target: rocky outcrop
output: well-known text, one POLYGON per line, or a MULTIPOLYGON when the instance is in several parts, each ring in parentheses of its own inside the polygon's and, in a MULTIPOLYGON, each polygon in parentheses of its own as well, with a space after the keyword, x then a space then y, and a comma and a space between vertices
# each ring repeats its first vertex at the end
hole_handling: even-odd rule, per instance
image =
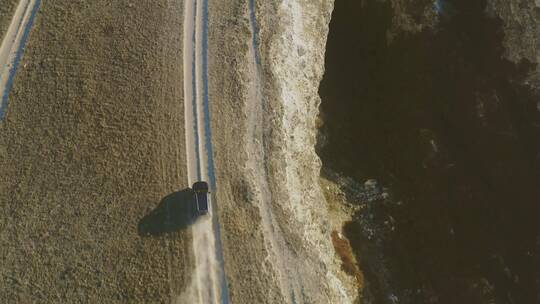
POLYGON ((532 87, 538 92, 540 91, 540 68, 538 64, 540 60, 540 0, 489 0, 486 9, 489 14, 502 20, 504 25, 504 37, 505 57, 514 63, 518 63, 524 60, 528 61, 537 65, 535 70, 530 75, 527 84, 532 87))
POLYGON ((269 145, 265 147, 270 158, 271 180, 271 188, 274 198, 273 203, 280 216, 280 223, 284 234, 297 256, 297 261, 301 267, 301 278, 309 289, 308 295, 317 302, 340 303, 348 303, 352 301, 352 285, 343 281, 354 279, 344 276, 331 242, 328 210, 319 183, 321 163, 315 151, 317 131, 316 122, 320 100, 318 93, 318 87, 324 71, 324 56, 329 23, 334 1, 285 0, 275 7, 277 15, 269 14, 264 5, 257 7, 258 16, 262 16, 260 23, 261 51, 261 60, 263 67, 263 77, 268 80, 264 96, 268 95, 266 113, 273 130, 268 133, 269 145))

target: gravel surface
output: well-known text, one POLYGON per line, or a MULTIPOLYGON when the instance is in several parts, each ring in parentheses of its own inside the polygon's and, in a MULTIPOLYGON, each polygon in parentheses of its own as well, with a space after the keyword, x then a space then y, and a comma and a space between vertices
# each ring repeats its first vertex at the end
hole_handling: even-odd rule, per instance
POLYGON ((511 1, 491 0, 487 2, 486 10, 489 14, 501 19, 505 34, 503 39, 505 51, 504 53, 505 57, 516 64, 525 60, 535 65, 528 77, 526 84, 537 92, 540 92, 540 39, 538 39, 540 32, 540 1, 523 1, 515 0, 511 1))
MULTIPOLYGON (((181 293, 191 271, 191 233, 185 230, 158 237, 140 237, 137 230, 139 220, 157 206, 164 196, 187 186, 185 167, 182 92, 182 62, 181 57, 182 2, 175 0, 164 2, 123 0, 111 2, 103 0, 87 2, 61 0, 42 3, 12 90, 6 118, 0 125, 0 208, 3 212, 0 224, 0 294, 6 303, 24 302, 57 303, 76 299, 80 302, 170 302, 170 298, 181 293)), ((1 7, 0 17, 6 14, 6 7, 1 7)))

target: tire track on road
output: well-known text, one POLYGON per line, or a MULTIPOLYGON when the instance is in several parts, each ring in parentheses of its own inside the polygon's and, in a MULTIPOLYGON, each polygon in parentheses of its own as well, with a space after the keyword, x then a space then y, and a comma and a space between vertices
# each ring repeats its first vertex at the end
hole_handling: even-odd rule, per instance
POLYGON ((4 118, 7 108, 9 94, 12 87, 16 72, 24 51, 24 47, 28 38, 36 14, 41 4, 41 0, 21 0, 17 7, 14 15, 0 47, 0 92, 1 96, 0 109, 0 122, 4 118))
MULTIPOLYGON (((199 179, 209 182, 211 193, 216 189, 211 138, 208 86, 208 43, 208 0, 189 0, 185 2, 184 19, 184 95, 186 134, 186 149, 188 173, 188 181, 190 185, 199 179)), ((187 296, 191 302, 208 303, 229 303, 227 282, 225 278, 217 206, 214 195, 210 196, 209 217, 199 218, 193 227, 193 242, 195 261, 195 274, 193 278, 194 282, 188 287, 187 296)))

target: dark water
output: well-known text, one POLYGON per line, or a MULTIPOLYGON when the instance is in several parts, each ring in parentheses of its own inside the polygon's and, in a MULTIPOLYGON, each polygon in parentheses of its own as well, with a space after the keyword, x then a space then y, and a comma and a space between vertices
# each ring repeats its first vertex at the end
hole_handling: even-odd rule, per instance
MULTIPOLYGON (((345 226, 365 274, 373 303, 388 303, 387 289, 395 290, 402 303, 539 303, 540 267, 540 117, 536 104, 540 99, 520 83, 534 66, 526 62, 515 65, 503 59, 502 22, 485 15, 485 0, 446 0, 448 10, 441 17, 435 29, 413 34, 398 34, 390 43, 387 39, 392 23, 393 11, 389 4, 380 1, 336 0, 327 47, 326 73, 320 88, 324 126, 322 130, 328 137, 328 143, 318 151, 326 167, 362 182, 372 177, 391 189, 394 200, 403 202, 381 207, 382 216, 395 219, 395 229, 377 248, 390 272, 390 288, 381 281, 380 271, 364 253, 370 245, 363 237, 359 220, 345 226)), ((407 1, 415 11, 422 12, 426 1, 407 1)))

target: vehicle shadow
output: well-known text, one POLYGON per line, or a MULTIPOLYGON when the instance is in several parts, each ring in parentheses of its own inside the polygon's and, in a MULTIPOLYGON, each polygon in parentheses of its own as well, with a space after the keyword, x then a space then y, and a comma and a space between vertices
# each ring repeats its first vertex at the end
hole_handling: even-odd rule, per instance
POLYGON ((138 226, 138 234, 141 236, 159 236, 170 232, 174 232, 188 227, 196 221, 197 217, 196 207, 193 198, 193 193, 192 189, 188 188, 183 190, 172 193, 163 198, 157 207, 139 221, 138 226))

